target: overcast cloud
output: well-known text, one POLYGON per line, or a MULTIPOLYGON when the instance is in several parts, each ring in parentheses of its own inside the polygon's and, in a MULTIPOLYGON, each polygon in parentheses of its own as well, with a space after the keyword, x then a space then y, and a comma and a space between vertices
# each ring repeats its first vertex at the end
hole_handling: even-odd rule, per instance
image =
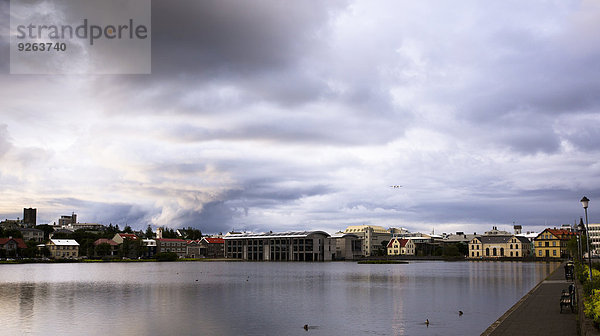
MULTIPOLYGON (((584 214, 578 201, 585 194, 590 200, 590 220, 594 223, 600 184, 600 5, 593 1, 329 1, 152 1, 152 75, 76 76, 8 75, 7 28, 3 27, 0 108, 0 218, 22 217, 22 207, 37 207, 39 223, 56 221, 59 216, 76 212, 80 221, 120 224, 144 230, 145 226, 196 227, 209 234, 234 230, 268 231, 322 229, 332 233, 354 224, 370 224, 430 232, 482 232, 494 226, 509 229, 514 221, 530 231, 572 223, 584 214)), ((0 9, 7 18, 8 4, 3 0, 0 9)))

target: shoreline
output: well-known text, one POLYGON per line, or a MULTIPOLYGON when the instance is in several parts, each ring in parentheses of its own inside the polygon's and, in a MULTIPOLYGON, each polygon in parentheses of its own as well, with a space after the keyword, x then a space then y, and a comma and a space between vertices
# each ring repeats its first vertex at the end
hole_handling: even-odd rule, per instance
MULTIPOLYGON (((260 261, 226 258, 181 258, 176 260, 138 259, 122 259, 115 258, 111 259, 48 259, 46 260, 30 259, 0 260, 0 265, 23 264, 51 264, 74 263, 128 263, 151 262, 268 262, 282 262, 280 261, 260 261)), ((461 261, 476 262, 564 262, 564 259, 532 258, 525 259, 521 258, 486 259, 454 258, 431 256, 433 257, 395 257, 393 258, 377 257, 348 260, 316 261, 316 263, 337 262, 355 262, 359 264, 399 264, 406 263, 410 261, 436 261, 457 262, 461 261)), ((308 263, 305 261, 284 261, 292 263, 308 263)))

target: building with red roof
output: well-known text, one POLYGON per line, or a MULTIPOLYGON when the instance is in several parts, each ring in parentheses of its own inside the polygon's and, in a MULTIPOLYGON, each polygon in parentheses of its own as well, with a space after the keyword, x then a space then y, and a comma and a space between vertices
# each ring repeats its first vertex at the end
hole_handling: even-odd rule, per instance
POLYGON ((206 250, 204 255, 208 258, 225 258, 224 251, 225 241, 223 238, 203 237, 200 243, 202 248, 203 246, 206 250))
POLYGON ((393 238, 388 242, 387 248, 387 255, 415 255, 415 251, 416 247, 413 241, 409 239, 393 238))
POLYGON ((534 240, 534 252, 536 257, 541 258, 566 258, 570 256, 570 253, 567 247, 568 241, 577 236, 576 233, 570 230, 562 229, 553 229, 547 228, 539 234, 534 240))
POLYGON ((136 240, 140 239, 134 234, 124 233, 116 233, 112 240, 118 244, 122 244, 125 239, 136 240))
MULTIPOLYGON (((107 244, 111 247, 110 248, 107 255, 112 256, 117 255, 118 250, 119 248, 119 244, 111 239, 101 238, 92 243, 96 247, 100 246, 99 245, 103 244, 107 244)), ((93 253, 97 256, 99 255, 98 250, 97 248, 96 248, 94 252, 96 253, 93 253)))
POLYGON ((23 249, 27 248, 27 246, 23 240, 24 239, 18 238, 14 238, 10 237, 8 238, 0 238, 0 250, 3 250, 3 253, 7 256, 18 256, 18 249, 23 249))

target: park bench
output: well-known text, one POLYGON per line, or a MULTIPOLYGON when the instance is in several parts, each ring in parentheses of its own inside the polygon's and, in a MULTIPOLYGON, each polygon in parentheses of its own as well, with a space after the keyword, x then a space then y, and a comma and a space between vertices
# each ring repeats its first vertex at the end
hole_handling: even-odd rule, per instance
POLYGON ((561 314, 564 306, 570 308, 571 312, 574 312, 574 305, 575 301, 574 296, 574 291, 571 291, 571 289, 568 293, 566 290, 562 290, 561 294, 560 303, 560 310, 561 314))

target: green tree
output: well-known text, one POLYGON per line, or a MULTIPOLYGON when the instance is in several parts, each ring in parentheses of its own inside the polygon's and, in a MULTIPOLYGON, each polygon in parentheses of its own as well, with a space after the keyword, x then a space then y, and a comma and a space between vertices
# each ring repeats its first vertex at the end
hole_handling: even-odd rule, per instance
POLYGON ((72 239, 72 237, 73 233, 63 232, 56 232, 58 233, 54 233, 52 237, 54 239, 72 239))
POLYGON ((133 232, 132 228, 128 225, 127 224, 123 230, 124 233, 127 233, 132 234, 133 232))
POLYGON ((51 256, 51 253, 49 249, 45 246, 40 250, 42 251, 40 251, 43 256, 47 258, 51 256))
POLYGON ((39 253, 37 246, 37 242, 30 240, 26 242, 27 248, 23 249, 22 248, 19 254, 25 258, 35 258, 39 253))
POLYGON ((155 236, 154 232, 152 230, 151 225, 148 225, 145 233, 145 237, 148 239, 153 239, 155 236))
POLYGON ((461 255, 458 247, 457 244, 445 244, 443 248, 443 256, 450 257, 456 257, 461 255))
POLYGON ((198 240, 203 238, 202 233, 199 229, 191 228, 193 227, 189 227, 185 229, 182 229, 179 231, 183 232, 183 238, 185 239, 194 240, 198 240))
POLYGON ((570 254, 570 255, 579 260, 579 246, 577 241, 577 237, 572 237, 567 243, 567 248, 570 254))
POLYGON ((172 228, 168 228, 162 227, 163 233, 163 238, 177 238, 177 234, 176 233, 172 228))
POLYGON ((112 248, 110 244, 106 243, 101 243, 95 247, 95 254, 101 257, 107 256, 110 255, 111 250, 112 248))
POLYGON ((22 234, 19 230, 15 229, 7 229, 9 230, 4 230, 4 237, 22 238, 23 238, 22 234))

